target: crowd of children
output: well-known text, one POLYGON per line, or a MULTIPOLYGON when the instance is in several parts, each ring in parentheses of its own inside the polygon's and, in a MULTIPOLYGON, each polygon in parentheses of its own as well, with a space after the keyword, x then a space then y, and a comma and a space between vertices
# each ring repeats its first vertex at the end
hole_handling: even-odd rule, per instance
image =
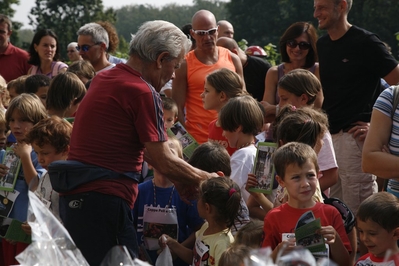
MULTIPOLYGON (((397 244, 399 239, 399 199, 389 193, 381 192, 370 197, 361 204, 356 215, 358 236, 369 252, 356 259, 357 245, 355 230, 345 228, 341 211, 336 207, 323 203, 323 196, 328 197, 329 188, 338 180, 337 165, 328 128, 328 117, 321 111, 312 107, 321 89, 321 84, 315 75, 305 69, 295 69, 283 76, 278 83, 277 93, 280 99, 279 112, 266 135, 267 141, 275 142, 278 147, 273 155, 275 185, 270 195, 251 190, 258 182, 253 169, 257 154, 258 137, 264 127, 265 109, 250 95, 246 93, 243 81, 234 71, 223 68, 213 72, 206 77, 202 97, 204 109, 217 111, 219 117, 209 124, 209 141, 198 146, 189 158, 183 156, 183 146, 177 138, 169 137, 167 143, 172 153, 187 160, 194 167, 220 175, 200 183, 198 199, 191 201, 181 198, 172 181, 144 161, 142 181, 138 187, 138 193, 132 212, 140 249, 139 258, 152 264, 156 263, 160 251, 168 246, 174 259, 173 265, 244 265, 253 250, 265 247, 271 247, 271 257, 276 263, 283 250, 290 251, 297 243, 290 239, 295 233, 298 220, 309 211, 321 225, 310 233, 323 240, 327 248, 327 257, 339 265, 397 265, 399 249, 397 244)), ((7 198, 9 192, 3 192, 3 205, 12 204, 12 210, 8 216, 23 222, 27 221, 28 189, 32 190, 55 216, 59 216, 59 195, 52 187, 47 170, 52 161, 67 160, 72 129, 72 119, 86 93, 85 83, 96 75, 90 67, 80 66, 76 72, 72 69, 51 78, 44 75, 22 76, 6 84, 0 75, 0 132, 1 160, 7 146, 19 157, 21 167, 15 178, 15 189, 18 193, 14 202, 7 198), (7 143, 8 136, 13 136, 16 140, 7 143)), ((2 246, 5 265, 18 264, 14 257, 26 248, 27 244, 3 239, 2 246)), ((178 107, 172 98, 162 97, 165 129, 171 128, 178 118, 178 107)), ((0 163, 0 176, 9 174, 9 166, 0 163)), ((31 228, 26 222, 21 227, 27 234, 31 234, 31 228)))

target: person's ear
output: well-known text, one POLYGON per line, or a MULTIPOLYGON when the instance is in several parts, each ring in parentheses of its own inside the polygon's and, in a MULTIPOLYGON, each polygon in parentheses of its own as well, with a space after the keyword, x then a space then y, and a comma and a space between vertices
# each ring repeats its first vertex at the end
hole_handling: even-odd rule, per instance
POLYGON ((303 106, 306 106, 308 101, 309 101, 309 96, 306 94, 302 94, 300 97, 300 101, 303 106))
POLYGON ((168 51, 167 53, 166 51, 158 55, 156 62, 157 66, 158 69, 162 68, 162 62, 167 59, 168 56, 170 55, 168 51))
POLYGON ((285 186, 284 180, 278 175, 276 175, 276 179, 278 182, 280 186, 284 188, 285 186))
POLYGON ((211 213, 212 211, 212 207, 209 203, 205 203, 205 210, 207 213, 211 213))
POLYGON ((242 126, 241 125, 234 131, 237 132, 242 132, 242 126))
POLYGON ((63 158, 64 157, 67 157, 69 153, 70 149, 70 145, 67 145, 65 149, 62 153, 63 158))
POLYGON ((280 147, 284 145, 283 139, 282 141, 281 138, 278 142, 278 143, 280 147))
POLYGON ((225 92, 221 91, 220 94, 220 101, 222 102, 228 100, 227 95, 226 96, 225 92))
POLYGON ((394 234, 393 235, 395 239, 396 237, 396 240, 399 240, 399 227, 398 227, 394 229, 394 234))
POLYGON ((221 177, 224 177, 226 175, 221 171, 217 171, 216 174, 221 177))

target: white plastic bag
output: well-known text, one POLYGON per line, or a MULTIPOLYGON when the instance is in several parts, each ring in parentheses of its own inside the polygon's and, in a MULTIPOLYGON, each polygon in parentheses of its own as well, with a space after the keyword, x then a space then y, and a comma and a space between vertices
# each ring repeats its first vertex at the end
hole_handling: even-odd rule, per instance
MULTIPOLYGON (((171 253, 169 248, 166 244, 165 247, 159 255, 156 261, 155 266, 173 266, 173 261, 171 253)), ((166 240, 166 236, 162 236, 162 240, 165 244, 166 240)))
POLYGON ((75 244, 67 231, 58 220, 33 192, 29 191, 28 222, 32 230, 32 243, 21 253, 16 258, 21 266, 41 265, 42 266, 87 266, 89 265, 75 244))

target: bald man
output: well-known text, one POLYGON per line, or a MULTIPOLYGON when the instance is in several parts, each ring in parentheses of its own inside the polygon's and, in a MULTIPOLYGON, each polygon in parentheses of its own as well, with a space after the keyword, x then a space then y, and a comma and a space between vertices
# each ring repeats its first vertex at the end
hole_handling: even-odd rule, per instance
POLYGON ((271 65, 270 63, 262 59, 255 56, 251 56, 247 55, 244 51, 240 49, 236 41, 233 39, 226 37, 220 37, 217 41, 217 46, 220 46, 230 50, 230 51, 238 56, 240 60, 243 67, 243 73, 247 91, 256 99, 259 101, 262 101, 265 87, 264 83, 266 74, 271 65))
POLYGON ((217 23, 218 27, 218 37, 224 37, 233 38, 234 36, 234 29, 232 24, 226 20, 221 20, 217 23))
POLYGON ((217 111, 209 111, 204 109, 200 95, 204 89, 205 77, 210 73, 221 68, 227 68, 238 73, 242 78, 243 75, 241 62, 237 55, 222 47, 216 46, 216 41, 218 36, 216 18, 209 10, 200 10, 193 15, 192 20, 192 28, 190 32, 192 37, 196 42, 196 48, 188 53, 180 68, 175 71, 176 76, 172 85, 172 97, 176 102, 178 106, 179 120, 187 130, 199 143, 205 143, 208 139, 208 127, 210 122, 217 118, 217 111))

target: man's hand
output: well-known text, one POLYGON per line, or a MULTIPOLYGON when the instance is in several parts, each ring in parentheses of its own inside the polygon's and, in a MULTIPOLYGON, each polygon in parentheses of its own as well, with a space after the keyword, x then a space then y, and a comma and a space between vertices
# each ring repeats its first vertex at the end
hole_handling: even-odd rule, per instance
POLYGON ((352 134, 353 138, 357 139, 360 141, 364 141, 367 135, 370 125, 370 123, 363 122, 361 121, 356 121, 358 122, 354 123, 355 126, 351 128, 348 132, 350 134, 352 134))

